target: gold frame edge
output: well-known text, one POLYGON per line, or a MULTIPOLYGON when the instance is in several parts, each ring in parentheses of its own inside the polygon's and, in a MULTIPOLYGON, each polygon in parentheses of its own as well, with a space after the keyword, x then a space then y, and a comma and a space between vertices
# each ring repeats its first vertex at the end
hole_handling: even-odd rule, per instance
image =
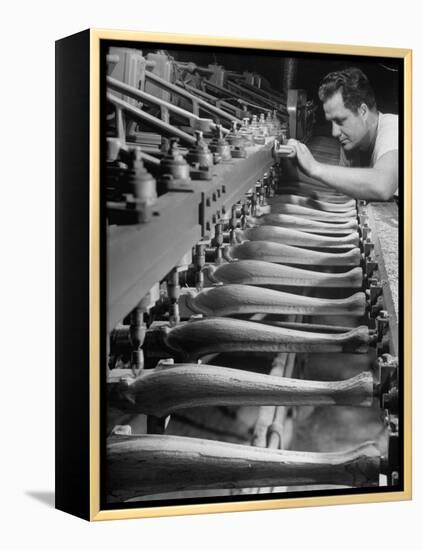
POLYGON ((404 432, 403 436, 404 450, 404 487, 411 500, 412 496, 412 51, 408 50, 404 58, 404 169, 404 251, 403 304, 404 312, 403 319, 404 329, 403 353, 405 369, 403 384, 403 391, 404 398, 403 414, 404 432))
POLYGON ((100 112, 100 39, 156 42, 243 48, 283 50, 290 51, 402 58, 404 62, 404 144, 404 212, 404 301, 405 314, 403 319, 406 330, 404 337, 404 358, 406 366, 403 383, 405 396, 412 396, 411 354, 412 330, 412 178, 412 49, 371 46, 361 46, 223 37, 104 29, 90 29, 90 236, 90 399, 90 482, 89 487, 90 521, 97 521, 220 513, 334 505, 374 503, 408 500, 412 499, 412 404, 409 398, 404 402, 404 491, 349 495, 336 495, 255 501, 185 505, 172 505, 149 508, 132 508, 109 510, 100 510, 100 295, 99 291, 100 269, 99 215, 100 211, 99 196, 99 164, 100 142, 99 130, 100 112))
POLYGON ((89 222, 90 234, 90 342, 89 394, 90 398, 90 460, 89 503, 90 521, 94 520, 100 511, 100 291, 100 202, 99 198, 100 184, 100 174, 99 170, 100 156, 100 129, 99 125, 100 117, 100 45, 99 38, 96 33, 90 30, 90 132, 89 140, 90 148, 90 165, 89 169, 90 177, 90 218, 89 222))

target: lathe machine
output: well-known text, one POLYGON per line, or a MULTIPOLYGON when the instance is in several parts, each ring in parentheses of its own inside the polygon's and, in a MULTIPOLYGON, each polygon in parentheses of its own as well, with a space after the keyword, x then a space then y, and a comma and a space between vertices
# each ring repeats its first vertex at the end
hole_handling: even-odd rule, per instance
POLYGON ((315 106, 303 89, 274 90, 258 72, 229 70, 216 63, 205 66, 180 58, 180 52, 146 51, 113 46, 107 51, 106 141, 102 188, 105 199, 107 288, 106 293, 106 404, 103 425, 106 442, 104 477, 106 504, 221 497, 240 498, 245 495, 319 494, 398 486, 401 476, 399 362, 397 315, 397 208, 395 203, 367 204, 333 192, 321 184, 288 180, 286 168, 287 140, 290 136, 307 143, 317 160, 338 164, 339 146, 333 138, 314 135, 315 106))

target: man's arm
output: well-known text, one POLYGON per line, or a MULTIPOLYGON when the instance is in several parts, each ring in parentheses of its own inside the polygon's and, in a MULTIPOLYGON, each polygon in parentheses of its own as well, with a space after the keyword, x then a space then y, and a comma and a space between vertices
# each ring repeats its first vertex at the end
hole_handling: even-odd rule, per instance
POLYGON ((398 151, 390 151, 382 156, 372 168, 359 168, 335 166, 319 163, 313 175, 314 178, 327 184, 338 191, 357 199, 381 201, 387 201, 392 197, 398 186, 398 151))
POLYGON ((314 178, 307 175, 299 168, 298 164, 294 159, 285 157, 280 159, 283 171, 284 177, 287 181, 295 182, 297 181, 307 183, 321 187, 330 191, 330 187, 326 184, 320 181, 318 181, 314 178))
POLYGON ((336 166, 320 163, 313 157, 306 145, 290 139, 289 144, 294 146, 299 167, 307 176, 323 183, 338 191, 357 199, 384 201, 388 200, 392 197, 398 186, 398 151, 390 151, 381 156, 372 168, 360 168, 336 166))

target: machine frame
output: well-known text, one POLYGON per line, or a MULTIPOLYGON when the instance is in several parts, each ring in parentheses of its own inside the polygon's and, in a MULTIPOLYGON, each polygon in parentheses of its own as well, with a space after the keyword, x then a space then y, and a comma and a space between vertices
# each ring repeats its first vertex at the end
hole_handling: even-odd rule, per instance
MULTIPOLYGON (((83 122, 75 122, 70 136, 64 136, 61 125, 71 124, 71 112, 66 113, 63 101, 69 100, 63 92, 58 91, 59 104, 57 138, 60 144, 58 175, 63 189, 71 185, 71 178, 79 176, 81 183, 73 193, 58 198, 60 204, 57 219, 64 236, 59 239, 58 246, 70 245, 69 228, 73 222, 69 220, 63 222, 64 209, 72 208, 79 213, 83 202, 82 222, 72 238, 83 247, 83 253, 71 250, 69 260, 79 262, 73 275, 66 272, 63 250, 58 258, 58 296, 62 296, 73 278, 84 281, 82 294, 74 298, 76 307, 61 299, 58 305, 60 318, 67 311, 68 320, 60 324, 58 337, 57 374, 57 507, 91 521, 131 518, 240 511, 403 500, 411 499, 412 474, 411 451, 411 225, 411 181, 412 113, 411 98, 412 51, 407 49, 258 40, 187 35, 91 29, 57 43, 58 88, 72 82, 80 101, 74 108, 74 114, 83 108, 83 122), (101 478, 100 474, 101 444, 100 420, 104 399, 102 395, 101 341, 105 320, 104 305, 101 300, 100 281, 105 275, 101 255, 101 205, 100 196, 101 98, 100 49, 102 41, 125 41, 184 45, 188 47, 209 46, 308 53, 351 55, 366 57, 389 57, 403 60, 404 68, 403 90, 404 138, 402 161, 403 189, 401 213, 401 231, 403 251, 403 277, 401 281, 400 322, 403 364, 401 369, 402 411, 401 434, 403 445, 403 487, 398 490, 316 496, 242 500, 238 501, 101 509, 100 494, 101 478), (82 168, 79 174, 64 170, 71 165, 65 159, 65 149, 71 145, 70 138, 82 137, 86 140, 76 146, 82 168), (66 322, 82 327, 73 343, 66 334, 66 322), (66 342, 76 348, 67 358, 63 350, 66 342), (76 402, 81 394, 80 406, 70 403, 70 393, 76 402), (73 58, 79 54, 79 63, 73 58), (73 374, 64 373, 71 368, 73 374)), ((180 219, 181 231, 189 232, 189 219, 180 219)), ((195 226, 189 238, 198 239, 201 229, 195 226)), ((115 320, 122 315, 116 306, 115 320)))

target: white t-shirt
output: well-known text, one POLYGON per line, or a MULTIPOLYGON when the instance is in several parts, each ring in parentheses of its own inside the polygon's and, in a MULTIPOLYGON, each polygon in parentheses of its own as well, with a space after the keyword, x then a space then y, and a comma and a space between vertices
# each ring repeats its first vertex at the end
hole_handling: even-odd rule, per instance
POLYGON ((353 151, 347 155, 342 147, 340 150, 340 165, 352 167, 373 167, 379 159, 387 152, 398 150, 398 115, 390 114, 384 114, 379 112, 377 131, 374 146, 370 157, 368 152, 367 154, 357 151, 353 151))
MULTIPOLYGON (((350 155, 346 155, 344 150, 341 146, 340 153, 340 165, 352 167, 374 167, 377 161, 385 154, 391 151, 398 151, 399 138, 398 115, 392 114, 384 114, 379 111, 379 116, 378 121, 376 137, 372 153, 369 150, 366 154, 358 151, 353 151, 350 155)), ((393 194, 398 196, 398 190, 393 194)))
POLYGON ((392 151, 398 151, 399 145, 398 115, 379 113, 377 135, 370 163, 371 167, 375 165, 379 158, 381 158, 386 153, 392 151))

